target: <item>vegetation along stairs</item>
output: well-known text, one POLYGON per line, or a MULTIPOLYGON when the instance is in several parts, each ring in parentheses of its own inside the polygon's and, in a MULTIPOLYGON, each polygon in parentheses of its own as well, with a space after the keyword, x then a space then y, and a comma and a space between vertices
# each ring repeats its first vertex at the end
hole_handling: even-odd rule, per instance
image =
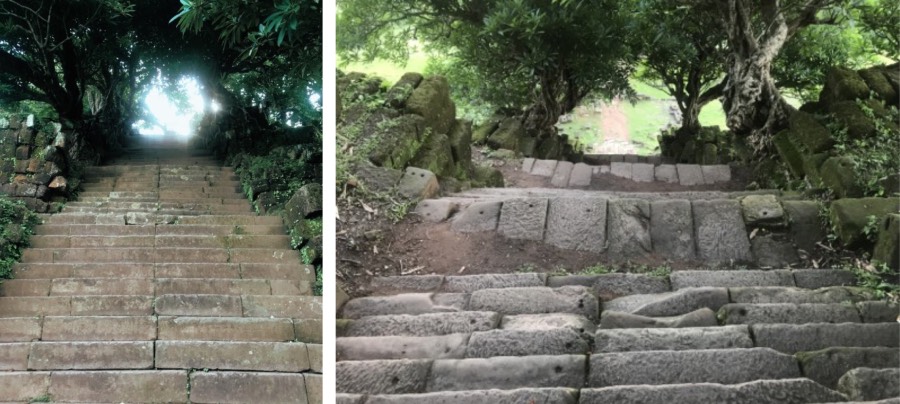
POLYGON ((337 341, 337 388, 339 404, 412 403, 432 402, 443 403, 819 403, 884 400, 900 398, 900 328, 897 305, 875 299, 869 290, 848 286, 856 281, 851 273, 838 270, 787 270, 677 271, 667 277, 622 273, 556 276, 534 273, 452 276, 430 275, 374 278, 375 295, 353 299, 343 306, 337 341))
POLYGON ((43 400, 65 402, 321 402, 321 297, 312 297, 313 268, 301 265, 298 253, 290 248, 280 217, 256 216, 242 193, 233 171, 210 157, 196 155, 185 149, 158 146, 132 150, 114 164, 89 168, 79 201, 68 203, 61 213, 46 216, 14 271, 15 279, 1 283, 0 293, 0 402, 43 400))

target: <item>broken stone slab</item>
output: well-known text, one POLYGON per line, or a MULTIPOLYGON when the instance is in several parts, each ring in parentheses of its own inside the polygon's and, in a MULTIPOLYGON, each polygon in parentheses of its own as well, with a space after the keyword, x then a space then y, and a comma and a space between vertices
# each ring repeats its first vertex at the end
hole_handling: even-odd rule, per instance
POLYGON ((402 314, 418 314, 462 311, 463 307, 443 305, 432 299, 436 294, 426 293, 416 293, 414 294, 403 294, 388 296, 381 296, 363 297, 350 300, 343 307, 342 314, 345 319, 357 319, 372 316, 402 314))
POLYGON ((534 175, 548 177, 552 177, 556 169, 558 162, 557 160, 536 160, 533 165, 531 170, 531 174, 534 175))
POLYGON ((405 293, 420 293, 437 292, 441 287, 444 281, 444 276, 438 275, 421 275, 417 276, 398 276, 376 277, 370 282, 371 288, 376 294, 387 295, 405 293))
POLYGON ((716 310, 728 303, 728 289, 724 288, 702 287, 704 288, 688 288, 666 293, 637 295, 626 296, 603 303, 603 310, 619 311, 634 314, 653 317, 676 316, 691 312, 703 308, 708 308, 712 310, 716 310))
POLYGON ((697 250, 699 258, 712 263, 747 263, 753 260, 748 235, 742 218, 739 202, 732 200, 697 200, 692 202, 697 250))
POLYGON ((469 334, 450 334, 441 336, 411 337, 385 336, 375 337, 345 337, 336 339, 336 349, 337 361, 349 361, 395 359, 460 359, 465 357, 466 349, 469 339, 469 334))
POLYGON ((459 210, 459 204, 455 202, 447 200, 426 199, 418 203, 414 212, 415 213, 424 219, 431 222, 442 222, 450 217, 459 210))
POLYGON ((900 352, 897 348, 879 347, 868 348, 864 347, 833 347, 810 352, 802 352, 795 354, 798 360, 805 376, 825 386, 833 389, 837 387, 838 380, 847 372, 855 368, 863 367, 880 369, 885 368, 895 368, 900 367, 900 352))
POLYGON ((588 387, 601 387, 621 385, 651 385, 693 383, 714 383, 731 384, 742 383, 762 379, 784 379, 801 377, 797 363, 793 356, 783 354, 768 348, 741 348, 737 349, 721 349, 670 351, 654 351, 606 353, 591 355, 588 387))
POLYGON ((502 204, 502 202, 488 201, 490 202, 476 202, 469 205, 462 209, 454 218, 451 223, 451 228, 456 231, 461 232, 475 232, 492 231, 496 229, 499 220, 502 204))
POLYGON ((402 195, 414 199, 428 199, 433 197, 439 193, 440 187, 436 175, 431 171, 414 167, 407 167, 403 175, 400 179, 398 186, 398 192, 402 195))
POLYGON ((860 322, 859 315, 853 305, 806 303, 802 304, 786 303, 754 304, 735 304, 731 303, 722 307, 717 314, 720 321, 724 324, 786 323, 791 324, 860 322))
POLYGON ((580 315, 565 313, 554 313, 550 314, 528 314, 503 316, 500 325, 500 329, 507 330, 526 330, 533 331, 563 329, 568 329, 576 332, 581 335, 593 335, 595 331, 595 325, 584 316, 580 315))
POLYGON ((574 165, 574 166, 570 175, 568 186, 571 187, 585 187, 590 186, 593 172, 593 168, 591 166, 584 163, 578 163, 574 165))
POLYGON ((852 272, 844 270, 810 269, 792 270, 795 283, 797 287, 808 289, 815 289, 834 286, 853 286, 858 282, 855 276, 852 272))
POLYGON ((336 391, 341 393, 360 394, 400 394, 421 393, 425 391, 429 372, 433 361, 429 360, 374 360, 370 361, 348 361, 336 363, 336 391))
POLYGON ((504 201, 502 207, 499 220, 498 232, 508 238, 539 241, 543 240, 544 235, 544 231, 548 210, 548 199, 544 198, 529 198, 525 199, 513 199, 504 201))
POLYGON ((590 348, 587 340, 583 338, 582 334, 567 328, 558 328, 546 330, 515 330, 503 329, 480 332, 476 332, 471 335, 466 352, 466 358, 486 358, 504 356, 561 355, 567 355, 586 354, 590 348))
POLYGON ((894 322, 900 321, 900 307, 897 303, 881 301, 865 301, 856 303, 856 306, 860 314, 861 320, 865 323, 871 323, 894 322))
POLYGON ((544 242, 559 248, 582 251, 601 252, 606 249, 607 217, 607 199, 597 198, 555 198, 550 200, 546 222, 547 226, 545 234, 544 242))
POLYGON ((650 164, 642 163, 633 163, 632 166, 632 180, 636 182, 653 182, 655 178, 654 169, 654 165, 650 164))
POLYGON ((461 292, 465 293, 472 292, 483 289, 490 289, 520 287, 534 287, 545 286, 546 280, 546 275, 537 273, 523 273, 519 274, 489 274, 457 276, 446 276, 443 287, 443 292, 461 292))
POLYGON ((558 288, 540 287, 493 289, 478 290, 472 293, 467 309, 469 310, 499 312, 505 315, 553 313, 569 313, 583 315, 594 322, 599 316, 599 305, 597 299, 588 288, 576 286, 567 286, 558 288))
POLYGON ((794 286, 794 279, 790 270, 774 270, 770 271, 756 270, 741 270, 725 271, 720 270, 716 271, 675 271, 670 276, 670 281, 674 290, 693 287, 742 287, 765 286, 794 286))
POLYGON ((712 184, 723 183, 731 181, 731 168, 727 165, 701 165, 701 171, 703 178, 705 184, 712 184))
POLYGON ((599 326, 602 329, 635 328, 675 328, 698 327, 713 327, 718 325, 714 310, 703 308, 685 314, 680 316, 668 317, 654 317, 642 316, 623 312, 611 311, 602 311, 599 326))
POLYGON ((663 164, 655 167, 654 176, 656 181, 670 183, 678 183, 679 181, 677 173, 676 166, 669 164, 663 164))
POLYGON ((522 167, 521 169, 522 171, 527 173, 531 173, 531 172, 536 160, 533 158, 524 158, 522 163, 522 167))
POLYGON ((637 328, 601 329, 596 334, 594 349, 594 353, 637 351, 656 351, 743 348, 752 348, 754 344, 747 326, 715 326, 705 327, 670 329, 660 328, 637 328))
POLYGON ((389 395, 378 395, 369 397, 364 404, 419 404, 423 403, 438 404, 482 404, 486 403, 501 404, 538 403, 576 404, 578 400, 578 390, 561 388, 523 388, 512 390, 499 390, 495 389, 485 390, 455 391, 445 391, 421 394, 389 395))
POLYGON ((699 165, 687 164, 676 164, 676 170, 680 185, 685 186, 701 185, 705 183, 702 171, 699 165))
POLYGON ((836 346, 875 347, 900 347, 900 324, 894 323, 869 324, 849 323, 834 324, 820 323, 813 324, 755 324, 751 326, 756 345, 760 347, 768 347, 789 354, 805 351, 814 351, 836 346))
POLYGON ((844 401, 844 397, 834 391, 805 378, 768 380, 758 380, 745 383, 728 385, 724 384, 704 383, 679 384, 656 386, 647 385, 631 386, 619 386, 596 389, 581 389, 579 404, 631 403, 652 404, 695 403, 734 403, 749 404, 762 403, 801 404, 813 402, 844 401))
POLYGON ((649 294, 670 292, 669 284, 665 278, 651 275, 626 273, 610 273, 612 274, 552 276, 548 278, 547 286, 556 287, 578 285, 592 288, 595 295, 603 301, 607 301, 624 296, 638 294, 649 294))
POLYGON ((654 252, 662 256, 673 259, 691 260, 695 258, 695 249, 693 219, 691 204, 689 200, 658 200, 650 203, 651 216, 650 221, 650 228, 651 242, 654 252))
POLYGON ((830 303, 857 302, 869 300, 875 300, 875 296, 870 290, 856 287, 831 287, 812 290, 793 287, 738 287, 729 289, 731 303, 750 303, 754 304, 771 303, 830 303))
POLYGON ((501 357, 453 360, 438 360, 434 362, 427 385, 428 392, 491 389, 512 389, 524 387, 562 387, 579 388, 584 385, 586 368, 584 355, 501 357))
POLYGON ((344 335, 348 337, 375 336, 430 336, 485 331, 496 328, 500 320, 500 314, 492 312, 466 311, 468 312, 438 313, 415 315, 392 315, 368 317, 349 321, 344 327, 344 335))
POLYGON ((900 397, 900 369, 895 368, 883 369, 861 368, 857 368, 849 371, 842 376, 838 381, 838 390, 846 395, 848 399, 856 401, 872 401, 886 399, 896 398, 900 397))
POLYGON ((633 259, 648 256, 652 250, 650 231, 650 206, 648 201, 643 199, 617 199, 609 201, 608 220, 608 228, 609 256, 615 259, 633 259))
POLYGON ((558 187, 565 187, 568 185, 571 174, 574 167, 573 163, 566 161, 560 161, 557 165, 555 170, 551 178, 551 185, 558 187))

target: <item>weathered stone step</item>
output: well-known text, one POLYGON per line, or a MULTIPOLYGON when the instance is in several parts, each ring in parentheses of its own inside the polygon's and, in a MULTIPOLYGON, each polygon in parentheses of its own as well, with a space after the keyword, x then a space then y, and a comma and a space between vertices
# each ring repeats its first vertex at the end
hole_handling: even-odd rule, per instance
POLYGON ((190 377, 190 398, 193 403, 257 402, 266 403, 323 403, 322 384, 322 376, 317 374, 303 373, 239 372, 218 371, 220 372, 193 372, 190 377))
POLYGON ((831 347, 822 350, 807 352, 801 352, 796 354, 804 375, 809 378, 829 388, 837 388, 837 383, 844 374, 853 369, 862 367, 879 369, 886 368, 900 368, 900 350, 894 347, 831 347))
POLYGON ((417 394, 387 395, 377 395, 369 396, 364 399, 360 395, 336 394, 338 404, 359 404, 364 402, 368 404, 402 404, 435 403, 479 404, 488 403, 545 403, 574 404, 578 403, 578 390, 563 388, 520 388, 522 389, 504 390, 493 389, 487 390, 451 391, 417 394))
POLYGON ((28 402, 38 397, 53 397, 54 401, 83 402, 188 402, 188 372, 184 370, 145 370, 141 371, 64 371, 44 372, 0 372, 0 401, 28 402))
POLYGON ((15 280, 74 278, 72 279, 118 277, 143 279, 162 278, 189 278, 256 279, 310 281, 314 280, 314 267, 297 263, 274 264, 234 263, 217 264, 187 263, 178 264, 164 263, 157 264, 111 263, 63 263, 23 264, 19 263, 12 266, 15 280))
POLYGON ((599 353, 610 352, 671 350, 726 349, 735 348, 752 348, 754 344, 748 326, 725 326, 723 327, 705 327, 670 329, 660 328, 628 329, 602 329, 597 331, 595 340, 594 351, 599 353))
POLYGON ((588 380, 588 387, 599 387, 646 384, 651 385, 697 383, 737 384, 762 379, 787 379, 801 377, 800 370, 794 357, 768 348, 742 348, 738 349, 719 349, 672 351, 651 351, 592 354, 590 366, 591 371, 588 380))
POLYGON ((729 302, 729 296, 728 289, 724 288, 702 287, 704 288, 688 288, 666 293, 631 295, 614 299, 603 303, 603 311, 609 310, 653 317, 679 316, 699 309, 706 308, 713 310, 717 310, 729 302))
POLYGON ((434 336, 415 337, 393 336, 365 337, 344 337, 336 339, 336 356, 338 361, 350 361, 392 359, 465 359, 466 349, 471 334, 449 334, 434 336))
POLYGON ((286 249, 258 248, 236 248, 232 249, 218 248, 130 248, 125 247, 112 249, 106 248, 70 248, 64 249, 40 248, 26 249, 20 262, 27 264, 42 263, 180 263, 287 263, 299 262, 300 256, 298 251, 286 249))
POLYGON ((683 384, 655 385, 617 386, 595 389, 581 389, 578 403, 585 404, 626 403, 659 404, 682 403, 721 403, 744 404, 770 403, 797 404, 825 402, 843 402, 846 398, 839 393, 805 378, 793 378, 777 380, 759 380, 736 384, 694 383, 683 384))
POLYGON ((82 213, 101 214, 124 214, 130 212, 151 212, 159 214, 230 214, 254 212, 249 206, 213 204, 214 205, 204 205, 184 206, 180 207, 172 206, 156 207, 144 209, 137 209, 130 207, 92 207, 88 206, 74 207, 68 207, 64 210, 64 214, 82 213))
POLYGON ((339 361, 336 366, 337 393, 358 394, 409 394, 430 392, 493 389, 507 390, 527 387, 534 388, 564 387, 579 388, 584 385, 587 358, 583 355, 559 356, 498 357, 481 359, 412 360, 339 361))
POLYGON ((154 345, 152 341, 137 341, 45 342, 36 342, 5 344, 0 344, 0 368, 13 371, 36 370, 93 370, 116 369, 148 369, 153 368, 154 360, 154 345))
POLYGON ((788 323, 793 324, 816 323, 833 323, 860 322, 860 316, 854 305, 836 304, 806 303, 799 304, 789 303, 770 303, 766 304, 728 304, 721 307, 717 315, 721 323, 726 324, 788 323))
POLYGON ((155 236, 151 235, 143 236, 52 236, 41 235, 30 238, 31 248, 123 248, 146 247, 185 248, 255 248, 278 247, 290 250, 290 237, 285 235, 239 235, 217 236, 155 236))
POLYGON ((470 311, 468 312, 438 313, 417 315, 392 315, 365 317, 361 319, 346 321, 339 324, 338 335, 350 337, 377 336, 430 336, 462 333, 466 334, 478 331, 485 331, 497 328, 501 317, 497 312, 478 312, 470 311))
POLYGON ((813 351, 835 347, 900 347, 900 324, 895 323, 865 324, 850 323, 834 324, 819 323, 799 324, 754 324, 750 326, 753 334, 756 346, 770 348, 789 354, 805 351, 813 351))
POLYGON ((249 207, 249 203, 222 203, 222 200, 215 200, 211 199, 199 202, 195 201, 175 202, 129 202, 112 200, 71 202, 66 204, 66 212, 73 208, 87 208, 94 207, 99 208, 103 207, 110 208, 133 209, 133 210, 144 209, 154 210, 159 208, 168 209, 174 209, 200 207, 215 207, 226 208, 249 207))
POLYGON ((900 368, 875 369, 869 368, 856 368, 842 375, 838 382, 838 390, 845 394, 848 399, 855 401, 866 401, 883 400, 878 402, 885 404, 900 402, 900 368))
MULTIPOLYGON (((253 342, 207 341, 157 341, 155 348, 155 367, 159 369, 198 369, 297 372, 308 371, 312 368, 307 344, 291 342, 253 342)), ((315 363, 317 371, 321 371, 321 363, 315 363)))
POLYGON ((204 317, 175 317, 159 316, 158 340, 188 341, 235 341, 258 342, 286 342, 293 341, 295 337, 293 322, 288 318, 268 318, 204 317))
POLYGON ((651 200, 674 199, 699 200, 732 199, 748 195, 782 195, 782 191, 774 190, 740 191, 734 192, 712 191, 664 192, 640 192, 602 191, 549 188, 476 188, 450 195, 451 198, 458 198, 462 201, 469 201, 481 199, 501 200, 521 198, 590 197, 612 199, 642 199, 651 200))
POLYGON ((767 303, 825 303, 859 302, 869 300, 877 300, 873 292, 867 289, 855 287, 827 287, 813 290, 794 287, 736 287, 729 289, 730 302, 735 303, 762 304, 767 303))
POLYGON ((701 308, 679 316, 657 317, 639 315, 611 310, 604 310, 601 314, 601 319, 598 328, 605 329, 661 328, 713 327, 719 325, 715 312, 708 308, 701 308))
POLYGON ((371 282, 372 289, 378 294, 419 293, 441 292, 450 293, 467 293, 482 289, 490 289, 514 287, 531 287, 546 286, 546 275, 537 273, 522 273, 520 274, 495 274, 452 276, 432 275, 375 277, 371 282))
POLYGON ((43 224, 35 227, 35 234, 40 236, 49 235, 96 236, 214 236, 241 235, 276 235, 281 236, 285 233, 283 225, 186 225, 182 224, 176 225, 111 225, 43 224))
POLYGON ((787 270, 743 270, 739 271, 675 271, 670 276, 670 281, 673 289, 679 289, 695 287, 752 287, 775 286, 814 288, 829 286, 838 286, 853 285, 857 282, 855 277, 850 271, 836 270, 799 270, 795 271, 787 270))

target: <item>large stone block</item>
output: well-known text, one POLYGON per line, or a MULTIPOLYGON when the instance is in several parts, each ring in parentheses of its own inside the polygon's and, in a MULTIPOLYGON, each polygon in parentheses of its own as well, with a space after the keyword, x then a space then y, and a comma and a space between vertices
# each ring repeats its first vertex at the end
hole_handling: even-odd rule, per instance
POLYGON ((515 152, 519 150, 519 142, 525 135, 525 129, 518 117, 511 117, 505 119, 500 123, 498 128, 487 138, 487 145, 495 149, 507 149, 515 152))
POLYGON ((893 399, 900 397, 900 369, 894 368, 886 369, 856 368, 845 373, 838 381, 838 390, 845 394, 850 400, 859 401, 869 401, 893 399))
POLYGON ((693 223, 693 218, 690 200, 661 200, 651 202, 650 207, 651 214, 650 225, 651 244, 655 253, 665 257, 676 259, 689 260, 695 258, 695 249, 693 223))
POLYGON ((462 209, 454 218, 450 227, 456 231, 463 232, 472 232, 491 231, 496 230, 501 210, 502 202, 477 202, 469 205, 462 209))
POLYGON ((800 111, 796 111, 789 117, 789 124, 791 129, 792 141, 798 146, 810 153, 820 153, 831 149, 835 142, 829 130, 817 121, 813 115, 800 111))
POLYGON ((596 252, 602 252, 606 246, 607 200, 598 198, 555 198, 550 200, 546 222, 547 226, 544 240, 548 244, 565 249, 596 252))
POLYGON ((596 389, 581 389, 579 403, 584 404, 628 403, 657 404, 686 403, 790 403, 797 404, 813 402, 843 402, 845 397, 806 378, 780 380, 761 380, 732 385, 707 383, 666 385, 658 386, 647 385, 629 386, 618 386, 596 389))
POLYGON ((557 288, 537 287, 527 288, 486 289, 473 292, 470 298, 467 310, 490 311, 507 314, 571 313, 583 315, 592 320, 596 320, 599 316, 599 305, 597 299, 587 288, 576 286, 568 286, 557 288))
POLYGON ((440 76, 433 76, 423 79, 419 85, 406 100, 406 108, 411 112, 425 118, 425 125, 436 133, 441 133, 446 134, 451 128, 456 117, 456 110, 455 105, 450 97, 449 84, 445 78, 440 76))
POLYGON ((650 206, 648 201, 644 199, 619 199, 609 201, 608 239, 609 245, 609 256, 615 259, 634 259, 648 256, 652 250, 652 244, 650 232, 650 206))
POLYGON ((444 280, 442 291, 447 292, 457 292, 468 293, 484 289, 489 289, 519 287, 532 287, 545 286, 545 275, 537 273, 517 273, 513 274, 490 274, 459 276, 447 276, 444 280))
POLYGON ((838 197, 845 198, 852 198, 864 195, 861 187, 857 182, 857 178, 854 161, 846 157, 831 157, 824 162, 820 170, 819 174, 824 185, 833 190, 838 197))
POLYGON ((388 120, 385 128, 376 133, 377 139, 372 142, 373 149, 369 154, 369 160, 376 165, 396 169, 404 169, 415 156, 425 139, 426 127, 425 118, 414 114, 408 114, 388 120))
POLYGON ((583 275, 553 276, 548 279, 548 286, 555 287, 574 285, 584 286, 593 288, 595 295, 603 301, 611 300, 623 296, 638 294, 650 294, 667 292, 670 290, 668 281, 663 277, 642 274, 622 273, 611 273, 598 275, 583 275))
POLYGON ((386 104, 394 108, 401 108, 405 105, 406 101, 418 85, 422 82, 423 78, 421 74, 413 72, 407 72, 390 88, 386 94, 386 104))
POLYGON ((562 355, 569 355, 586 354, 589 349, 589 344, 582 334, 574 330, 566 328, 558 328, 546 330, 512 330, 506 329, 472 333, 465 355, 469 358, 486 358, 502 356, 562 355))
POLYGON ((428 391, 439 391, 501 389, 506 390, 527 387, 564 387, 579 388, 583 386, 586 369, 584 355, 566 355, 558 356, 495 357, 483 359, 441 360, 435 361, 427 385, 428 391))
MULTIPOLYGON (((417 394, 370 396, 364 403, 369 404, 418 404, 422 403, 445 404, 481 404, 485 403, 504 404, 531 403, 543 403, 576 404, 578 400, 578 390, 563 388, 522 388, 511 390, 500 390, 496 389, 464 391, 444 391, 422 394, 417 394)), ((338 404, 363 404, 360 402, 352 402, 343 403, 338 400, 338 404)))
POLYGON ((665 293, 626 296, 603 303, 603 310, 620 311, 639 315, 656 317, 669 316, 677 316, 703 308, 708 308, 712 310, 716 310, 728 303, 729 299, 728 289, 724 288, 705 287, 703 288, 693 288, 681 289, 673 292, 665 293))
POLYGON ((888 214, 881 223, 879 231, 878 238, 873 254, 873 259, 885 263, 893 269, 900 269, 900 214, 888 214))
POLYGON ((469 340, 469 334, 450 334, 449 335, 418 337, 392 336, 370 337, 344 337, 336 339, 336 355, 337 361, 348 361, 394 359, 461 359, 465 357, 466 347, 469 340))
POLYGON ((601 313, 601 320, 599 326, 602 329, 631 328, 675 328, 698 327, 714 327, 718 325, 715 312, 707 308, 703 308, 685 314, 680 316, 666 317, 656 317, 644 316, 622 312, 606 310, 601 313))
POLYGON ((813 290, 790 287, 736 287, 729 289, 730 300, 734 303, 794 303, 798 304, 805 303, 829 303, 856 302, 874 299, 874 295, 870 290, 853 287, 831 287, 813 290))
POLYGON ((741 271, 678 271, 674 272, 670 275, 670 279, 673 289, 679 289, 695 287, 739 287, 762 286, 794 286, 794 280, 791 271, 786 271, 743 270, 741 271))
POLYGON ((568 186, 569 181, 574 165, 573 163, 566 161, 560 161, 557 165, 553 175, 551 178, 551 185, 558 187, 564 187, 568 186))
POLYGON ((819 214, 821 206, 818 202, 812 201, 782 201, 782 206, 785 211, 789 226, 789 232, 793 240, 797 247, 809 253, 813 252, 816 243, 822 241, 826 234, 825 229, 819 214))
POLYGON ((360 361, 340 362, 336 363, 336 391, 341 393, 362 394, 400 394, 421 393, 425 391, 428 375, 432 365, 432 360, 373 360, 371 361, 360 361))
POLYGON ((570 175, 569 180, 568 187, 585 187, 590 186, 592 177, 593 170, 592 166, 588 165, 584 163, 578 163, 574 165, 574 166, 570 175))
POLYGON ((883 347, 875 348, 853 347, 832 347, 822 350, 798 353, 797 358, 806 377, 827 387, 835 389, 841 376, 853 369, 862 367, 873 368, 895 368, 900 367, 900 349, 883 347))
POLYGON ((548 177, 552 177, 555 171, 559 161, 555 160, 536 160, 533 164, 530 174, 535 175, 548 177))
POLYGON ((855 308, 849 305, 809 303, 802 304, 786 303, 754 304, 742 304, 732 303, 724 306, 719 310, 718 315, 720 322, 727 324, 752 324, 775 323, 795 324, 816 323, 824 322, 829 323, 860 322, 859 315, 855 308))
POLYGON ((745 224, 749 226, 775 226, 783 224, 784 214, 784 210, 778 198, 774 195, 769 194, 767 195, 751 195, 741 198, 741 208, 745 224))
POLYGON ((700 200, 692 202, 698 257, 711 263, 731 263, 750 262, 753 258, 750 249, 750 243, 742 216, 739 202, 732 200, 700 200))
POLYGON ((715 326, 705 327, 670 329, 658 328, 605 329, 597 330, 594 353, 611 352, 648 351, 666 351, 704 349, 752 348, 754 344, 750 337, 749 329, 745 326, 715 326))
POLYGON ((869 89, 865 82, 859 74, 852 70, 840 67, 835 67, 827 72, 824 88, 820 94, 819 102, 825 105, 830 105, 836 102, 843 101, 852 101, 858 99, 864 99, 868 97, 869 89))
POLYGON ((508 238, 539 241, 543 240, 544 235, 544 231, 548 210, 548 199, 542 198, 530 198, 526 199, 516 199, 504 201, 502 207, 499 220, 498 232, 508 238))
POLYGON ((705 183, 702 172, 702 170, 699 165, 687 164, 678 164, 676 166, 679 182, 683 186, 688 186, 701 185, 705 183))
POLYGON ((344 335, 350 337, 373 336, 426 336, 468 333, 493 329, 499 324, 500 317, 497 313, 489 312, 470 312, 424 314, 415 316, 411 315, 376 316, 351 321, 344 326, 344 335))
POLYGON ((655 180, 657 181, 671 183, 677 183, 679 182, 677 173, 675 165, 667 164, 655 166, 655 180))
POLYGON ((804 161, 804 156, 795 145, 792 139, 793 135, 791 131, 785 130, 776 134, 773 138, 773 143, 782 161, 786 164, 793 174, 799 177, 803 177, 805 174, 804 161))
POLYGON ((457 174, 456 167, 451 140, 448 135, 441 133, 436 133, 432 132, 427 134, 427 136, 413 158, 408 162, 412 166, 428 170, 441 177, 453 177, 457 174))
POLYGON ((881 347, 895 347, 900 346, 900 324, 895 323, 871 324, 849 323, 832 324, 824 323, 796 324, 755 324, 751 326, 756 346, 770 348, 789 354, 805 351, 814 351, 836 346, 881 347))
POLYGON ((839 237, 845 246, 851 247, 865 244, 869 241, 864 231, 870 223, 872 216, 877 221, 889 214, 894 214, 900 211, 900 198, 863 198, 859 199, 842 199, 832 202, 830 214, 831 221, 839 237))

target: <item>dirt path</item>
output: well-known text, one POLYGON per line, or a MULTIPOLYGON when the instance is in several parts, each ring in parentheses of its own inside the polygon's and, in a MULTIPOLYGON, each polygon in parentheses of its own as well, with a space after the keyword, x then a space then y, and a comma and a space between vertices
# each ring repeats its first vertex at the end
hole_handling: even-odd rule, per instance
POLYGON ((596 152, 600 154, 636 154, 636 147, 631 141, 628 128, 628 121, 621 104, 621 100, 617 98, 608 103, 604 103, 601 108, 601 129, 602 141, 599 146, 595 147, 596 152))

